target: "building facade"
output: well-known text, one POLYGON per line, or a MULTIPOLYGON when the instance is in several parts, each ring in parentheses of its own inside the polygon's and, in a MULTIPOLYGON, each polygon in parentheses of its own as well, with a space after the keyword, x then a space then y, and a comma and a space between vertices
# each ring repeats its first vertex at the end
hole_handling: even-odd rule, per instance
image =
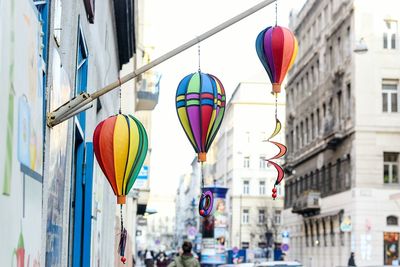
MULTIPOLYGON (((2 263, 41 266, 118 266, 115 262, 119 259, 115 244, 118 240, 115 234, 116 220, 116 199, 93 155, 92 134, 98 122, 119 112, 121 94, 116 90, 101 97, 84 111, 64 122, 51 128, 46 126, 47 114, 81 93, 91 93, 118 79, 122 66, 130 61, 136 52, 137 16, 139 6, 132 1, 97 1, 95 10, 93 0, 67 1, 59 0, 53 1, 23 0, 0 3, 1 68, 1 78, 5 86, 5 97, 1 99, 0 133, 1 154, 0 181, 2 186, 0 198, 0 210, 5 213, 0 218, 1 225, 8 225, 1 230, 2 239, 0 257, 2 263)), ((131 258, 134 253, 135 230, 134 217, 139 196, 133 194, 126 206, 126 224, 129 235, 126 252, 127 266, 132 266, 131 258)), ((140 102, 135 93, 131 103, 140 102)), ((148 133, 150 123, 144 123, 148 133)))
MULTIPOLYGON (((233 93, 226 109, 224 119, 218 134, 212 146, 215 150, 215 159, 214 176, 217 185, 228 187, 227 204, 229 216, 229 229, 228 248, 237 248, 250 249, 256 257, 266 257, 265 253, 267 246, 271 247, 274 241, 279 241, 281 220, 281 213, 283 206, 283 194, 282 185, 278 187, 278 198, 273 200, 271 194, 276 178, 276 171, 267 165, 266 159, 271 158, 276 151, 273 145, 266 141, 273 131, 275 126, 275 99, 270 93, 270 85, 259 83, 244 82, 239 84, 233 93), (268 233, 274 238, 268 237, 268 233)), ((285 112, 284 99, 278 98, 278 117, 284 126, 285 112)), ((273 139, 278 142, 283 142, 284 136, 283 131, 273 139)))
POLYGON ((398 29, 399 13, 395 11, 399 6, 399 2, 387 0, 378 6, 371 1, 320 1, 308 0, 298 14, 291 14, 291 27, 298 39, 300 49, 295 64, 289 74, 286 89, 287 104, 286 109, 286 139, 288 150, 285 166, 287 174, 285 188, 285 209, 283 213, 284 228, 289 234, 290 241, 286 258, 299 260, 307 266, 345 266, 351 252, 355 252, 357 266, 391 265, 393 260, 399 256, 399 229, 398 221, 399 211, 397 195, 399 188, 398 176, 400 128, 400 118, 398 112, 400 65, 394 58, 399 57, 399 40, 398 29))
POLYGON ((197 155, 193 160, 191 164, 191 171, 181 176, 175 201, 175 210, 176 208, 175 217, 176 218, 175 225, 175 248, 180 248, 184 240, 189 240, 193 242, 198 242, 194 246, 195 252, 200 250, 200 245, 199 240, 195 241, 197 233, 201 233, 200 217, 198 213, 198 207, 201 191, 201 166, 197 161, 197 155))

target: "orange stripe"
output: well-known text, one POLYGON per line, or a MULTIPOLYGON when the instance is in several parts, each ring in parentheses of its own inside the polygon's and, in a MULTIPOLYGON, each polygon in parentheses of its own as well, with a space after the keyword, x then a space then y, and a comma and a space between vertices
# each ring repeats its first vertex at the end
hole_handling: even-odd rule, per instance
POLYGON ((114 192, 118 192, 115 177, 114 160, 113 149, 114 151, 113 144, 113 137, 115 124, 117 117, 113 116, 105 120, 101 130, 99 142, 102 161, 104 164, 104 168, 106 172, 106 176, 112 187, 114 192))

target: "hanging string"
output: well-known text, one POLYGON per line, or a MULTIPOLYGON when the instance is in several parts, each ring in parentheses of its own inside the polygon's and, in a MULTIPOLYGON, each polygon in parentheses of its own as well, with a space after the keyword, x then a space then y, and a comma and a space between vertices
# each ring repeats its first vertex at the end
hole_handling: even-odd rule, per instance
POLYGON ((203 162, 201 162, 201 187, 204 188, 204 176, 203 169, 204 165, 203 167, 203 162))
POLYGON ((278 100, 277 102, 278 97, 278 93, 275 93, 275 118, 277 121, 277 104, 278 100))
POLYGON ((278 10, 278 0, 276 0, 275 3, 275 26, 277 26, 277 22, 278 10))
MULTIPOLYGON (((121 90, 122 91, 121 87, 122 83, 121 82, 120 77, 118 77, 119 87, 119 114, 122 114, 122 94, 121 90)), ((121 219, 122 217, 122 210, 121 211, 121 219)), ((122 207, 120 208, 122 209, 122 207)))
POLYGON ((201 62, 200 59, 200 41, 198 38, 198 71, 200 72, 201 71, 200 62, 201 62))

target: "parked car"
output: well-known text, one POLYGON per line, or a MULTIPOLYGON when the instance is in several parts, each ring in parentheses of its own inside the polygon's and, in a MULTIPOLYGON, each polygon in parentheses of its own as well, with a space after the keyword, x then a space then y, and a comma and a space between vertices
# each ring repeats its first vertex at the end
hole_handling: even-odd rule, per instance
POLYGON ((271 261, 267 262, 263 262, 255 264, 255 267, 302 267, 304 266, 300 263, 295 261, 271 261))

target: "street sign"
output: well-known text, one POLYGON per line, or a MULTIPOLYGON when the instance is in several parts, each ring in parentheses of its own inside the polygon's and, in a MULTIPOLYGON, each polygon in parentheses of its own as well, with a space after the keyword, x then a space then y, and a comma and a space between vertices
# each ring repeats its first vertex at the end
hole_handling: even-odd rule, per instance
POLYGON ((136 189, 140 189, 144 188, 148 179, 149 166, 143 165, 141 169, 134 184, 133 188, 136 189))

